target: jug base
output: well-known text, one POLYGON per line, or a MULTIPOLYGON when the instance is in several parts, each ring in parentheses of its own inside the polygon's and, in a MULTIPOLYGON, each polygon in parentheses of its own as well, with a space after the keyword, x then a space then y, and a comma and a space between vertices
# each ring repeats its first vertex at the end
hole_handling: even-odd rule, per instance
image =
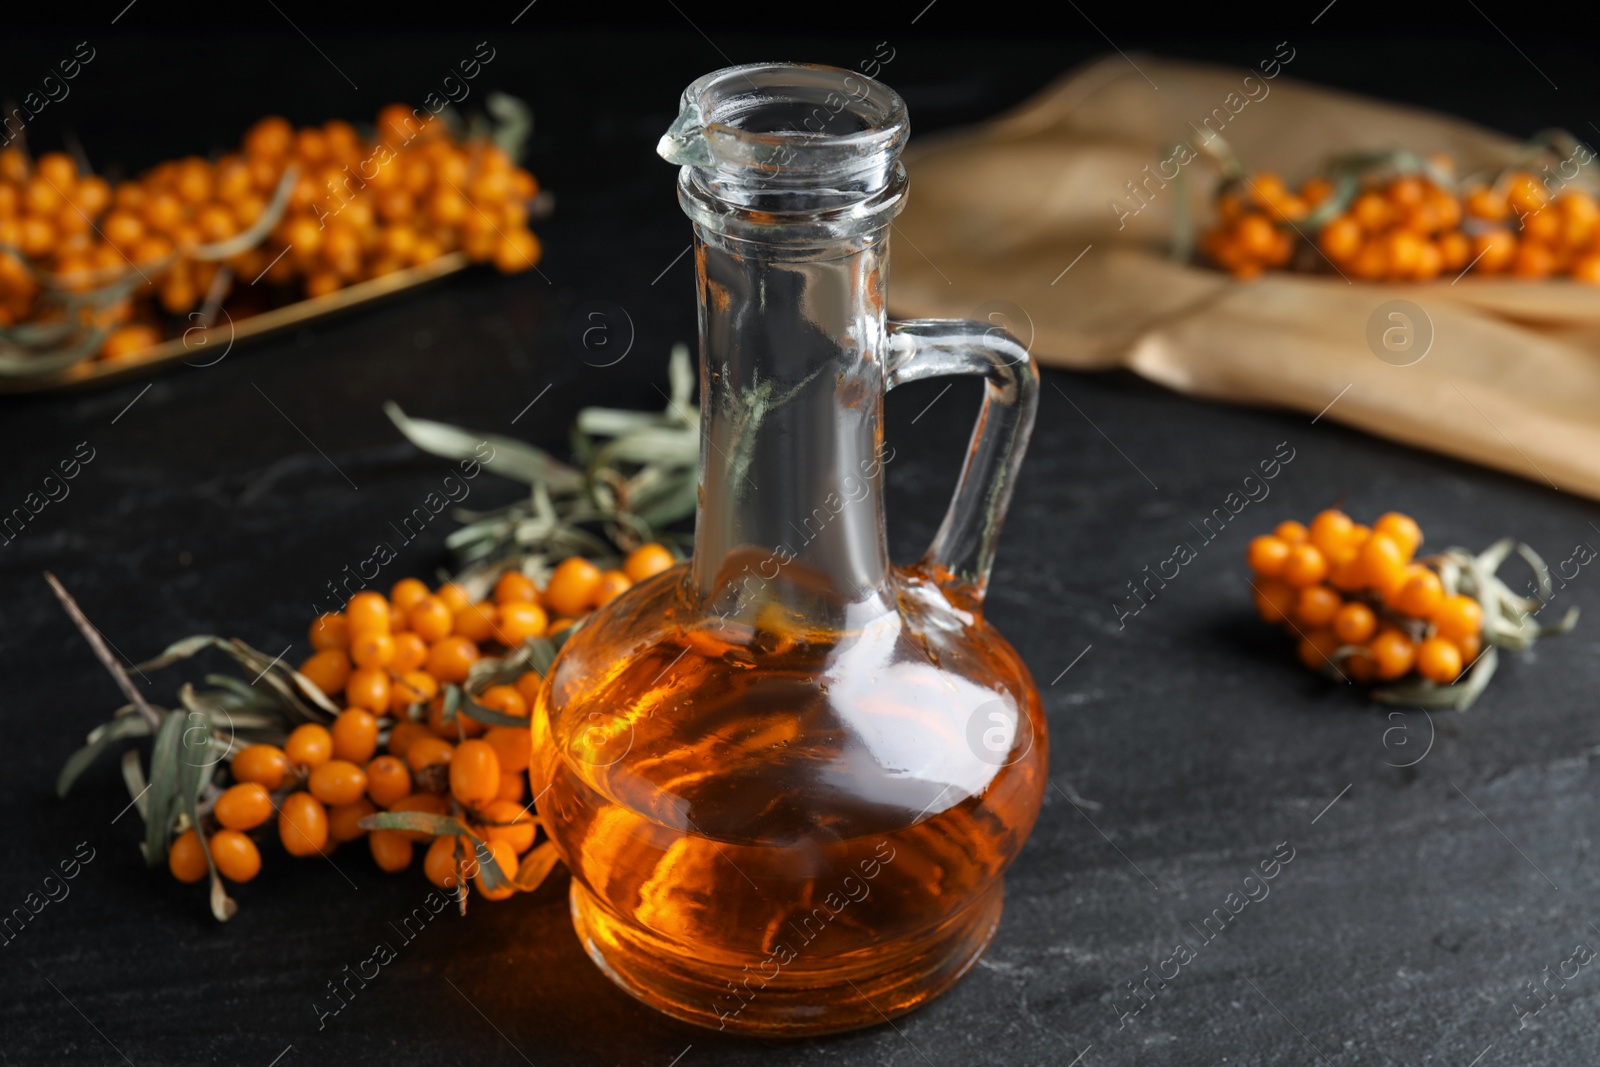
POLYGON ((979 960, 995 934, 1003 906, 1003 878, 956 915, 924 934, 849 954, 854 958, 829 960, 826 968, 806 964, 802 947, 789 965, 770 975, 759 968, 761 962, 776 968, 771 958, 739 967, 714 965, 614 915, 575 880, 571 888, 571 913, 581 943, 603 973, 630 995, 665 1014, 704 1027, 756 1036, 797 1037, 836 1033, 880 1024, 914 1009, 951 987, 979 960))

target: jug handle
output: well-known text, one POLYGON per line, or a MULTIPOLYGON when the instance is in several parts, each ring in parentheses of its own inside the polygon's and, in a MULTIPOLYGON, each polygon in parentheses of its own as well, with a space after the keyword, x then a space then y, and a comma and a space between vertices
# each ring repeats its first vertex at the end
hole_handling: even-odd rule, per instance
POLYGON ((984 398, 950 506, 918 568, 940 585, 949 599, 966 610, 981 611, 997 541, 1035 418, 1039 384, 1038 371, 1026 347, 1002 329, 984 321, 927 319, 888 323, 887 390, 910 381, 953 375, 983 375, 986 380, 984 398))

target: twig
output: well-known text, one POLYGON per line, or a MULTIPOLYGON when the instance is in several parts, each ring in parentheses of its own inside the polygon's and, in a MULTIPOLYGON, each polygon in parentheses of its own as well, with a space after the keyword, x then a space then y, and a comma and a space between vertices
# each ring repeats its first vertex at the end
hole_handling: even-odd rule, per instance
POLYGON ((114 678, 123 692, 145 720, 153 732, 160 726, 161 719, 146 701, 121 665, 110 652, 100 634, 57 578, 51 572, 45 572, 44 576, 63 606, 65 611, 78 627, 96 655, 114 678))

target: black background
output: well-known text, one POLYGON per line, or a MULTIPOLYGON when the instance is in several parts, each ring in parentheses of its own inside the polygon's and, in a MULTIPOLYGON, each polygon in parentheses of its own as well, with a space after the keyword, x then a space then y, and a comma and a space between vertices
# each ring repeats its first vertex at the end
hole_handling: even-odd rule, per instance
MULTIPOLYGON (((1397 506, 1419 518, 1431 544, 1479 547, 1512 532, 1557 561, 1597 533, 1593 503, 1293 415, 1198 404, 1119 375, 1046 374, 1037 430, 996 569, 989 613, 1033 667, 1050 715, 1054 783, 1034 834, 1008 879, 1008 909, 991 953, 953 993, 888 1028, 788 1045, 732 1040, 639 1009, 586 962, 567 921, 563 886, 436 922, 322 1031, 313 1004, 427 893, 420 873, 382 877, 358 846, 311 864, 270 849, 233 923, 213 923, 200 892, 143 868, 113 760, 94 767, 64 803, 51 791, 58 764, 121 700, 41 580, 54 570, 118 649, 139 660, 185 633, 215 632, 300 656, 313 599, 449 470, 400 440, 380 404, 557 448, 580 405, 659 406, 667 347, 694 334, 687 227, 654 146, 688 80, 726 63, 787 57, 854 66, 886 39, 897 51, 882 76, 906 96, 917 132, 985 118, 1110 47, 1249 64, 1290 40, 1296 77, 1456 113, 1520 136, 1554 125, 1590 136, 1598 86, 1588 47, 1555 10, 1471 2, 1392 9, 1351 0, 1302 7, 1070 5, 1052 13, 950 0, 868 8, 765 9, 672 3, 641 13, 543 1, 492 9, 251 3, 222 28, 211 6, 144 0, 65 10, 8 11, 0 40, 0 93, 17 100, 83 39, 98 55, 28 132, 36 151, 76 136, 99 169, 132 173, 162 158, 226 148, 260 114, 365 120, 390 99, 419 100, 483 39, 498 53, 477 84, 527 99, 538 116, 528 164, 557 199, 539 272, 507 278, 476 270, 391 303, 235 349, 221 364, 92 392, 0 400, 0 511, 12 508, 83 441, 96 458, 0 557, 0 678, 4 684, 2 912, 17 906, 85 840, 96 859, 0 953, 0 1061, 22 1063, 669 1064, 1069 1064, 1466 1064, 1591 1063, 1600 1049, 1595 976, 1586 969, 1521 1031, 1511 1000, 1582 941, 1600 945, 1593 891, 1595 622, 1514 658, 1466 716, 1385 715, 1300 671, 1286 642, 1253 618, 1240 557, 1251 533, 1341 500, 1363 519, 1397 506), (1267 900, 1253 906, 1123 1030, 1112 1003, 1286 839, 1298 851, 1267 900), (1120 631, 1110 603, 1286 440, 1296 456, 1258 503, 1120 631), (607 370, 584 365, 567 340, 575 310, 598 299, 626 308, 638 333, 630 356, 607 370)), ((891 543, 901 560, 916 556, 940 515, 978 397, 968 388, 921 383, 889 401, 891 543)), ((442 522, 392 563, 385 580, 443 566, 442 522)), ((1556 602, 1600 611, 1600 581, 1586 568, 1556 602)), ((514 485, 477 481, 472 504, 509 501, 514 485)), ((170 701, 178 678, 153 676, 151 698, 170 701)))

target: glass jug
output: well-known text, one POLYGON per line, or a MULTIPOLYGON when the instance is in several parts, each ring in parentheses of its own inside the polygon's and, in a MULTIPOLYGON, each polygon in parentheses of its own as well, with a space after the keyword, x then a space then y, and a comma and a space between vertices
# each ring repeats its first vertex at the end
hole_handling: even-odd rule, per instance
POLYGON ((903 204, 907 181, 898 157, 909 131, 903 101, 890 88, 844 69, 765 63, 728 68, 693 82, 658 152, 680 166, 679 201, 693 221, 700 321, 701 469, 693 559, 634 587, 599 610, 567 643, 548 672, 534 717, 538 814, 572 873, 571 914, 586 951, 611 979, 650 1006, 700 1025, 776 1036, 824 1033, 878 1023, 938 995, 976 962, 998 926, 1005 871, 1032 827, 1046 786, 1047 747, 1039 697, 1024 663, 981 615, 994 549, 1035 413, 1038 375, 1024 347, 986 322, 884 320, 891 220, 903 204), (908 568, 889 563, 882 506, 884 391, 904 382, 955 373, 986 376, 986 396, 952 503, 925 557, 908 568))

